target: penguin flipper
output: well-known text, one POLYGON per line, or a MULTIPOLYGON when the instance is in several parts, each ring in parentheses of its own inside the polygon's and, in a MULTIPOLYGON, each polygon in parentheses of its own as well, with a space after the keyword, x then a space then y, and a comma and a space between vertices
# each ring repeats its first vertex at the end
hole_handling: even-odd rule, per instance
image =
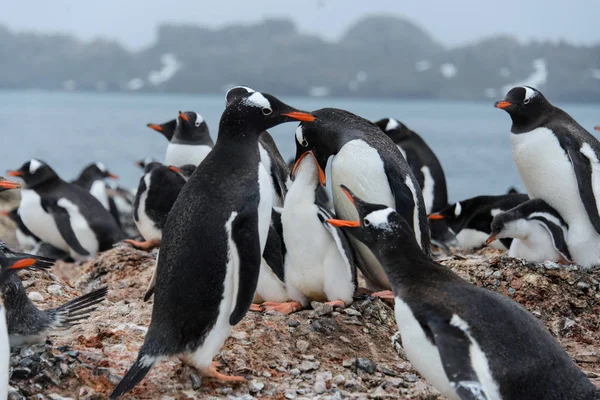
MULTIPOLYGON (((592 170, 596 169, 600 170, 600 163, 593 153, 594 160, 590 159, 590 155, 582 153, 584 146, 580 150, 577 145, 574 149, 572 145, 568 145, 566 149, 575 173, 577 181, 581 199, 583 203, 592 224, 598 233, 600 233, 600 216, 598 208, 598 203, 594 193, 592 170)), ((590 147, 589 152, 594 152, 590 147)))
POLYGON ((145 355, 143 355, 141 350, 138 358, 122 379, 118 384, 110 395, 108 399, 116 399, 130 390, 134 387, 145 377, 156 361, 156 358, 145 355))
POLYGON ((567 261, 572 262, 572 259, 566 243, 565 231, 559 226, 548 220, 542 216, 531 217, 532 219, 540 221, 543 228, 547 230, 550 235, 552 239, 554 249, 567 261))
POLYGON ((275 227, 271 224, 269 231, 264 251, 263 252, 263 258, 269 267, 281 282, 284 282, 284 254, 283 250, 284 246, 282 236, 277 231, 275 227))
MULTIPOLYGON (((411 226, 414 232, 413 219, 413 215, 415 204, 412 191, 406 184, 406 179, 411 179, 410 174, 404 174, 397 168, 389 168, 386 166, 385 171, 388 178, 388 182, 389 184, 395 199, 395 209, 411 226)), ((415 190, 420 190, 420 188, 415 188, 415 190)))
POLYGON ((51 214, 56 224, 58 230, 62 237, 70 248, 74 251, 83 256, 89 256, 90 254, 81 244, 77 238, 72 228, 69 214, 66 209, 58 205, 58 202, 52 202, 43 198, 42 197, 41 203, 42 207, 49 213, 51 214))
POLYGON ((262 257, 258 232, 258 209, 255 207, 246 207, 240 211, 233 221, 231 227, 231 237, 237 249, 239 260, 238 271, 238 292, 235 307, 230 315, 229 321, 231 325, 235 325, 239 323, 249 309, 255 295, 257 285, 259 276, 262 257))
POLYGON ((451 386, 454 390, 461 400, 488 400, 486 396, 471 363, 470 349, 471 341, 465 330, 451 324, 450 320, 431 315, 427 319, 427 325, 433 334, 434 341, 440 355, 443 367, 451 386))

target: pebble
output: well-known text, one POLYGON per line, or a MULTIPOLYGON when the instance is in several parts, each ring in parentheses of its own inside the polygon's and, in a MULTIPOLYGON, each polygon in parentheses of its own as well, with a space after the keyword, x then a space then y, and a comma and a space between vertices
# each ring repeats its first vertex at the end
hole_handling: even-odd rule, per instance
POLYGON ((227 386, 223 386, 216 389, 215 390, 216 393, 223 395, 229 395, 233 390, 233 388, 227 386))
MULTIPOLYGON (((51 294, 58 294, 62 293, 62 289, 60 285, 55 284, 48 286, 46 289, 47 292, 51 294)), ((52 396, 51 394, 50 396, 52 396)))
POLYGON ((343 385, 346 379, 344 375, 340 374, 333 378, 333 383, 338 386, 343 385))
POLYGON ((351 316, 356 316, 358 317, 362 315, 359 311, 352 308, 347 308, 343 310, 344 313, 351 316))
POLYGON ((52 400, 73 400, 73 398, 69 397, 63 397, 57 394, 53 393, 51 394, 49 394, 48 397, 52 400))
POLYGON ((330 304, 313 301, 312 303, 311 301, 311 306, 317 315, 321 316, 325 315, 330 314, 334 311, 334 307, 330 304))
POLYGON ((289 320, 288 321, 288 326, 293 327, 297 327, 301 324, 300 323, 298 320, 294 319, 291 319, 289 320))
POLYGON ((299 351, 303 353, 307 351, 310 346, 310 344, 308 341, 304 340, 298 340, 296 343, 296 347, 299 351))
POLYGON ((291 400, 296 398, 296 391, 293 389, 287 389, 285 392, 285 398, 291 400))
POLYGON ((355 359, 350 358, 348 359, 344 359, 342 363, 342 366, 346 368, 353 367, 351 366, 355 365, 356 361, 355 359))
POLYGON ((31 292, 28 294, 28 298, 32 301, 37 302, 42 302, 45 300, 39 292, 31 292))
POLYGON ((294 368, 289 371, 291 375, 296 376, 300 375, 301 371, 297 368, 294 368))
POLYGON ((370 394, 370 398, 375 399, 381 399, 385 398, 389 396, 382 386, 379 386, 375 391, 370 394))
POLYGON ((357 368, 366 372, 370 374, 374 374, 377 369, 377 366, 375 362, 374 362, 368 358, 357 358, 356 361, 356 366, 357 368))
POLYGON ((321 394, 327 391, 326 383, 324 381, 318 380, 314 385, 314 390, 317 394, 321 394))
POLYGON ((202 388, 202 380, 198 375, 194 374, 190 374, 190 379, 193 391, 194 390, 198 390, 202 388))
POLYGON ((305 372, 306 372, 318 369, 320 365, 320 363, 315 361, 303 361, 300 365, 299 367, 300 371, 305 372))
POLYGON ((344 385, 344 388, 350 391, 363 391, 364 389, 363 385, 360 384, 357 380, 351 379, 352 380, 347 380, 344 385))
POLYGON ((404 380, 401 378, 398 377, 388 378, 387 382, 392 385, 392 386, 397 388, 403 385, 404 384, 404 380))
POLYGON ((26 346, 21 349, 20 354, 19 352, 20 357, 24 358, 33 356, 35 354, 31 347, 26 346))
POLYGON ((231 335, 232 337, 238 340, 244 340, 248 338, 248 334, 246 332, 242 331, 235 331, 231 333, 231 335))
POLYGON ((263 390, 265 385, 263 382, 254 380, 250 382, 249 392, 255 394, 263 390))

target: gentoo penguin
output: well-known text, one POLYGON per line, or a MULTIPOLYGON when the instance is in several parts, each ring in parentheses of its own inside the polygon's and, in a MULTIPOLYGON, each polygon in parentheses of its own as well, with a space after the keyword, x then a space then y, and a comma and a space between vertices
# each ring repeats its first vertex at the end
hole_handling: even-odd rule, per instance
POLYGON ((52 168, 40 160, 32 159, 21 166, 18 170, 10 171, 8 175, 20 177, 25 183, 21 193, 21 203, 19 207, 19 214, 24 224, 35 236, 59 249, 68 252, 75 260, 81 260, 93 257, 100 251, 109 250, 113 244, 121 240, 123 235, 115 220, 96 198, 84 189, 76 185, 68 183, 61 179, 52 168))
POLYGON ((166 165, 182 166, 188 164, 198 165, 206 156, 211 150, 214 145, 207 125, 202 116, 198 113, 190 111, 186 112, 180 112, 178 116, 175 120, 169 121, 161 125, 149 124, 147 126, 163 134, 169 140, 169 144, 167 148, 165 162, 166 165))
POLYGON ((0 295, 4 305, 9 336, 11 346, 20 346, 24 344, 32 344, 44 341, 49 334, 56 330, 64 330, 78 324, 89 317, 91 312, 95 310, 94 306, 105 299, 107 292, 106 286, 76 298, 58 307, 47 310, 39 310, 29 299, 21 281, 14 273, 0 287, 0 295))
POLYGON ((440 163, 435 154, 420 135, 410 129, 405 125, 399 121, 393 118, 383 118, 375 123, 382 131, 392 139, 404 156, 412 170, 421 188, 427 214, 444 209, 448 204, 448 200, 446 180, 444 172, 440 163))
POLYGON ((217 372, 211 361, 228 336, 231 328, 241 320, 249 308, 254 296, 271 217, 271 190, 268 173, 260 167, 259 136, 263 131, 285 122, 314 120, 313 116, 290 107, 271 95, 254 91, 250 93, 240 93, 234 100, 228 95, 228 104, 220 120, 218 138, 214 148, 199 166, 184 187, 169 214, 164 230, 157 266, 157 275, 152 320, 136 361, 112 393, 110 398, 115 398, 127 392, 137 384, 158 360, 171 356, 177 356, 183 361, 196 367, 202 376, 239 382, 245 378, 227 376, 217 372))
POLYGON ((510 257, 521 258, 531 261, 563 261, 570 262, 571 258, 566 241, 568 226, 559 214, 545 202, 540 199, 531 199, 509 210, 496 215, 491 224, 491 234, 488 239, 488 243, 496 239, 507 238, 513 238, 508 254, 510 257))
POLYGON ((82 170, 77 178, 70 183, 72 183, 81 187, 90 192, 113 216, 120 227, 120 215, 114 200, 108 195, 108 186, 105 180, 107 178, 118 180, 118 176, 108 171, 107 167, 102 162, 95 162, 88 165, 82 170))
MULTIPOLYGON (((475 249, 484 246, 491 233, 491 222, 496 215, 502 212, 507 211, 528 200, 528 196, 524 194, 506 194, 495 196, 478 196, 457 202, 451 205, 439 212, 429 215, 429 220, 443 220, 456 236, 459 247, 465 249, 475 249)), ((495 242, 491 242, 490 246, 498 249, 507 250, 513 240, 507 237, 495 242)), ((436 236, 435 240, 439 240, 436 236)))
MULTIPOLYGON (((300 159, 303 153, 312 151, 318 162, 322 184, 325 184, 325 170, 328 160, 332 155, 331 169, 333 188, 333 201, 336 215, 345 219, 352 219, 357 213, 339 187, 340 183, 351 185, 357 189, 357 195, 364 197, 368 201, 385 204, 396 209, 411 223, 418 242, 427 254, 430 254, 430 234, 425 206, 419 184, 397 146, 373 123, 347 111, 331 108, 326 108, 312 112, 316 119, 312 122, 301 122, 296 131, 297 151, 296 160, 300 159)), ((374 290, 391 289, 390 284, 378 261, 365 245, 351 238, 357 254, 357 264, 365 277, 368 288, 374 290)))
POLYGON ((599 212, 600 198, 600 142, 576 122, 570 115, 549 103, 539 90, 526 86, 511 89, 504 100, 495 103, 495 107, 505 110, 512 118, 511 141, 513 156, 527 192, 531 198, 541 198, 561 215, 569 226, 567 244, 574 262, 586 268, 600 264, 600 217, 599 212))
POLYGON ((186 181, 180 174, 182 171, 175 167, 170 168, 158 162, 152 162, 145 167, 144 174, 140 179, 134 203, 134 210, 133 215, 134 221, 140 233, 144 239, 144 242, 132 240, 124 240, 128 243, 139 249, 150 250, 160 245, 163 229, 170 211, 186 181))
POLYGON ((297 311, 308 306, 311 301, 327 301, 332 305, 344 307, 351 303, 356 289, 356 274, 353 251, 348 240, 342 231, 324 222, 334 217, 318 200, 316 194, 322 178, 314 155, 310 151, 302 154, 292 171, 293 181, 286 196, 281 217, 284 241, 286 250, 284 267, 285 271, 285 284, 290 302, 279 304, 262 304, 267 309, 274 309, 286 313, 297 311))
POLYGON ((600 393, 541 322, 520 305, 503 295, 471 284, 463 280, 447 268, 433 261, 422 250, 413 233, 411 224, 390 207, 363 202, 346 188, 348 195, 354 202, 358 215, 357 220, 329 220, 332 225, 340 227, 370 247, 381 263, 389 277, 395 297, 395 316, 407 357, 415 369, 445 396, 451 399, 572 399, 597 399, 600 393))

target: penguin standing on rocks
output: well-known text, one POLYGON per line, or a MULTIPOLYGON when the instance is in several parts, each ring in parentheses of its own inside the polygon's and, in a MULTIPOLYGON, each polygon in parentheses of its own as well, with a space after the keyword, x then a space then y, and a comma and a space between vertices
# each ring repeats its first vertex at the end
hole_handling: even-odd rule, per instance
POLYGON ((6 311, 6 318, 10 342, 10 346, 20 346, 24 344, 34 344, 45 340, 52 331, 67 329, 78 324, 89 317, 91 312, 95 310, 94 306, 103 301, 107 293, 106 286, 76 298, 58 307, 47 310, 40 310, 31 302, 21 281, 14 273, 0 287, 0 295, 6 311))
POLYGON ((253 91, 249 93, 235 94, 235 99, 228 93, 228 104, 220 120, 218 138, 214 148, 199 166, 182 190, 171 211, 164 229, 157 269, 157 275, 152 320, 136 361, 112 393, 110 398, 115 398, 127 392, 139 382, 156 362, 165 357, 174 356, 197 368, 201 375, 227 381, 244 381, 243 377, 233 377, 217 372, 212 360, 228 336, 232 327, 241 320, 251 305, 257 284, 262 255, 270 225, 272 202, 268 173, 260 167, 259 136, 265 130, 285 122, 315 120, 312 115, 292 108, 271 95, 253 91))
POLYGON ((542 261, 570 262, 571 258, 566 241, 568 226, 557 212, 541 199, 533 199, 525 202, 512 209, 496 215, 491 224, 491 235, 487 241, 489 243, 496 239, 507 238, 513 238, 508 254, 509 257, 521 258, 531 261, 542 261))
POLYGON ((177 119, 169 121, 160 125, 154 124, 148 124, 147 126, 163 134, 170 141, 166 151, 165 164, 179 167, 188 164, 198 165, 204 159, 214 146, 208 127, 202 116, 198 113, 190 111, 184 112, 180 111, 177 119))
MULTIPOLYGON (((491 224, 494 217, 499 214, 509 210, 530 199, 526 194, 517 194, 519 193, 494 196, 478 196, 457 202, 440 211, 440 212, 429 215, 429 219, 435 221, 444 221, 449 229, 455 234, 460 248, 467 249, 475 249, 484 246, 491 233, 491 224)), ((505 250, 509 248, 512 242, 512 238, 503 238, 494 242, 490 242, 490 247, 505 250)), ((444 234, 443 233, 434 231, 438 235, 444 234)))
POLYGON ((495 107, 502 109, 510 115, 512 122, 510 138, 514 160, 527 192, 531 198, 540 198, 559 213, 569 226, 567 242, 573 261, 587 269, 600 264, 600 142, 573 119, 569 114, 554 106, 537 89, 527 86, 511 88, 504 100, 495 103, 495 107))
POLYGON ((113 216, 120 227, 120 215, 114 199, 109 196, 108 191, 108 186, 105 180, 107 178, 118 180, 118 176, 108 171, 107 167, 102 162, 95 162, 85 167, 76 179, 71 182, 71 183, 79 186, 90 192, 113 216))
POLYGON ((363 202, 345 187, 347 194, 356 207, 358 218, 354 220, 329 220, 332 225, 340 227, 370 247, 385 269, 393 288, 395 299, 395 315, 406 356, 416 370, 447 398, 454 399, 553 399, 590 400, 599 398, 600 393, 541 322, 520 305, 503 295, 468 283, 445 267, 431 260, 415 239, 411 224, 390 207, 363 202))
POLYGON ((21 203, 19 207, 19 214, 24 224, 35 236, 59 249, 68 252, 75 260, 84 260, 94 256, 100 251, 108 250, 117 242, 124 238, 121 230, 114 219, 98 200, 85 190, 77 185, 70 184, 61 179, 52 168, 45 163, 35 158, 22 165, 20 169, 8 172, 10 176, 20 177, 25 183, 21 193, 21 203))
MULTIPOLYGON (((376 125, 365 119, 346 111, 332 108, 326 108, 312 112, 316 119, 312 122, 302 122, 296 130, 297 151, 296 160, 300 159, 303 153, 312 151, 318 162, 322 184, 325 184, 325 170, 328 160, 332 155, 331 169, 333 188, 333 200, 336 216, 345 219, 353 219, 357 212, 338 186, 341 182, 354 186, 360 195, 368 201, 384 204, 397 210, 410 222, 417 241, 422 247, 426 254, 430 254, 430 234, 425 206, 419 184, 397 146, 376 125)), ((369 289, 377 290, 392 289, 379 262, 365 245, 351 238, 356 251, 357 263, 364 275, 369 289)))
POLYGON ((421 188, 427 214, 444 209, 448 204, 447 186, 445 175, 441 165, 435 154, 422 138, 422 137, 394 118, 383 118, 375 123, 382 131, 392 139, 404 156, 412 170, 421 188))

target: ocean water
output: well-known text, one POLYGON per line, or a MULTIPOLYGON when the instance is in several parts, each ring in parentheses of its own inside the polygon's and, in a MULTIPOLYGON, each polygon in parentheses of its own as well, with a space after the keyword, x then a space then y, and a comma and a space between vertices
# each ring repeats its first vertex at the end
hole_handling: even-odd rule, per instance
MULTIPOLYGON (((84 164, 95 161, 103 161, 112 172, 120 176, 120 184, 130 188, 137 186, 142 171, 133 162, 148 156, 163 160, 167 142, 163 136, 145 126, 147 122, 160 123, 175 117, 178 111, 196 111, 202 114, 210 128, 214 140, 217 136, 219 119, 224 107, 224 96, 161 94, 60 93, 13 91, 0 91, 0 130, 2 138, 0 172, 17 168, 28 159, 35 157, 46 161, 66 180, 74 179, 84 164)), ((509 139, 510 119, 506 113, 493 107, 493 102, 465 102, 320 98, 299 98, 282 96, 282 100, 297 108, 309 111, 325 107, 335 107, 345 109, 372 120, 388 117, 397 118, 422 136, 440 159, 447 177, 450 202, 481 194, 502 194, 512 185, 522 190, 522 184, 512 158, 509 139)), ((568 112, 585 128, 594 133, 593 126, 600 124, 600 104, 555 104, 568 112)), ((294 156, 295 151, 294 134, 297 123, 288 123, 275 128, 271 132, 286 160, 294 156)))

